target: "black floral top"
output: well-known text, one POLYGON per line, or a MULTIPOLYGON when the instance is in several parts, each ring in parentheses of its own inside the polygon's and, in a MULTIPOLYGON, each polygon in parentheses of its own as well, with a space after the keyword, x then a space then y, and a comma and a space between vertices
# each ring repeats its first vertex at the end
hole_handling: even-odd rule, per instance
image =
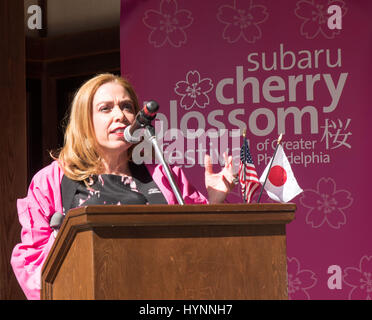
MULTIPOLYGON (((77 207, 89 205, 100 205, 104 204, 111 205, 140 204, 168 204, 160 190, 153 180, 146 167, 143 165, 137 166, 131 162, 130 168, 133 176, 125 176, 110 174, 104 174, 92 176, 89 182, 89 188, 84 183, 70 180, 68 185, 62 179, 62 196, 64 185, 71 189, 71 182, 73 183, 75 190, 70 204, 63 203, 64 210, 68 211, 70 209, 77 207)), ((63 178, 69 180, 65 175, 63 178)), ((62 200, 64 201, 63 195, 62 200)))

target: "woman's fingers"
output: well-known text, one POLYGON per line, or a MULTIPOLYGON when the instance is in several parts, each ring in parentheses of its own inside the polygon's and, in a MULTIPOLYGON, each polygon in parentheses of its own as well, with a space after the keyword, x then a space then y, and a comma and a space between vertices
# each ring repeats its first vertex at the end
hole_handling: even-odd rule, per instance
POLYGON ((208 154, 205 154, 204 160, 205 172, 212 174, 213 172, 213 168, 210 157, 208 154))

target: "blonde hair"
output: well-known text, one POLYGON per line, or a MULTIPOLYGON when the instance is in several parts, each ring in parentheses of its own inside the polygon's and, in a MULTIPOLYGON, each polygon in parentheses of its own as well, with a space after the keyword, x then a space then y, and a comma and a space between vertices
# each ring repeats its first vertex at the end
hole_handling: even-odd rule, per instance
MULTIPOLYGON (((69 118, 64 137, 64 145, 59 152, 58 158, 51 154, 54 159, 58 160, 60 165, 63 169, 66 176, 72 180, 83 181, 87 181, 91 175, 98 174, 103 170, 101 158, 98 152, 98 146, 93 125, 92 113, 93 101, 94 96, 99 87, 106 83, 113 82, 120 84, 124 87, 132 99, 136 113, 140 110, 137 96, 131 84, 124 78, 109 73, 105 73, 96 76, 84 83, 76 93, 72 103, 69 118)), ((128 151, 128 155, 132 153, 133 145, 128 151)))

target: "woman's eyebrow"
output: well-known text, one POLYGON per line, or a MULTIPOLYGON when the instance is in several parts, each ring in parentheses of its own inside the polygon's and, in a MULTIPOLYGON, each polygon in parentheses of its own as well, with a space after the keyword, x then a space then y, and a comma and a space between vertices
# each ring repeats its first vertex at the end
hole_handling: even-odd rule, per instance
POLYGON ((103 101, 99 101, 95 104, 97 105, 104 104, 113 104, 113 101, 111 100, 106 100, 108 101, 104 100, 103 101))
MULTIPOLYGON (((104 101, 100 101, 96 103, 96 105, 105 104, 114 104, 114 101, 112 100, 102 100, 104 101)), ((130 99, 128 98, 126 99, 125 99, 118 101, 118 104, 120 104, 128 102, 132 103, 134 102, 130 99)))
POLYGON ((128 98, 125 99, 121 100, 120 99, 119 103, 127 102, 131 102, 132 103, 133 102, 132 99, 128 98))

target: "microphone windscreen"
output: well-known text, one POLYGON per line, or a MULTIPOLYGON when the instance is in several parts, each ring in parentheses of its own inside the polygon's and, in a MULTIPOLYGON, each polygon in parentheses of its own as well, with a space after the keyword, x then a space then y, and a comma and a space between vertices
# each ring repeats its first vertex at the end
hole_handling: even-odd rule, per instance
POLYGON ((144 108, 144 112, 146 116, 152 118, 156 116, 156 112, 158 111, 159 107, 158 103, 156 101, 152 100, 148 102, 147 102, 144 108))
POLYGON ((57 213, 54 213, 50 220, 50 227, 53 229, 57 229, 61 226, 65 216, 59 212, 55 212, 57 213))

